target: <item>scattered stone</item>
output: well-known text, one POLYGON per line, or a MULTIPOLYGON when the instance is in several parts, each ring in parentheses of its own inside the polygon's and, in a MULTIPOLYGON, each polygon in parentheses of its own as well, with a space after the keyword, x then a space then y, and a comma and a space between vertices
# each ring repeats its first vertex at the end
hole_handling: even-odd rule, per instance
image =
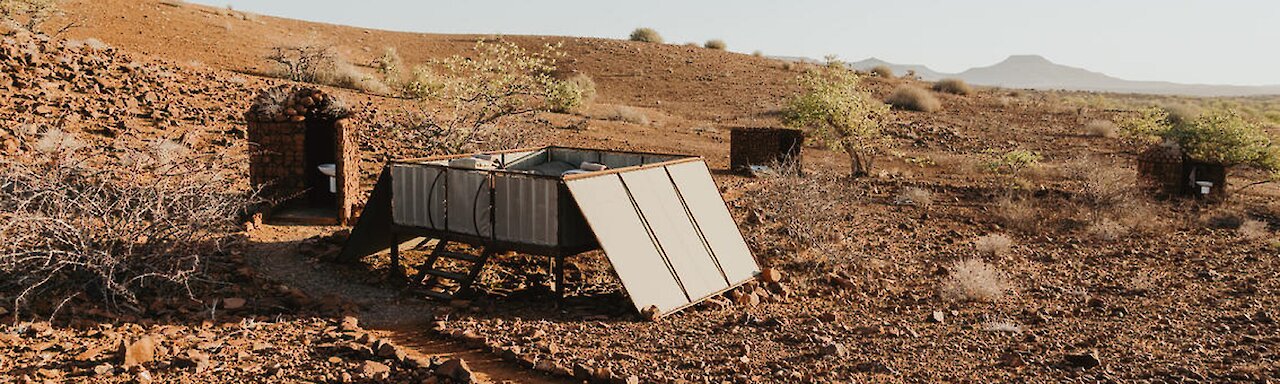
POLYGON ((769 267, 762 270, 760 275, 760 279, 766 283, 780 283, 783 277, 783 273, 775 268, 769 267))
POLYGON ((384 364, 374 361, 369 361, 367 360, 361 365, 360 372, 363 377, 375 380, 382 380, 387 379, 390 375, 390 367, 384 364))
POLYGON ((237 297, 232 297, 222 299, 223 309, 228 310, 235 310, 243 308, 246 305, 247 301, 246 299, 237 297))
POLYGON ((329 363, 334 364, 338 364, 342 362, 343 361, 340 357, 334 356, 330 356, 327 360, 329 363))
POLYGON ((153 382, 153 378, 148 370, 142 369, 136 374, 135 379, 139 384, 148 384, 153 382))
POLYGON ((175 361, 175 365, 181 367, 194 368, 195 372, 199 373, 208 369, 210 365, 209 359, 209 355, 194 349, 193 350, 189 350, 179 356, 175 361))
POLYGON ((645 307, 641 314, 646 320, 651 321, 657 321, 661 314, 660 310, 654 304, 649 306, 645 307))
POLYGON ((98 365, 93 368, 94 375, 105 375, 110 374, 114 372, 115 368, 112 364, 108 363, 104 363, 98 365))
POLYGON ((830 282, 838 287, 846 289, 851 289, 856 288, 855 282, 850 278, 833 273, 827 275, 827 277, 830 282))
POLYGON ((121 348, 120 352, 122 364, 125 368, 141 365, 153 361, 155 357, 156 346, 155 340, 150 336, 144 336, 134 342, 130 343, 126 341, 121 343, 121 348))
POLYGON ((358 319, 352 316, 345 316, 342 320, 340 324, 340 328, 342 331, 353 332, 361 330, 358 324, 358 319))
POLYGON ((0 316, 4 316, 8 314, 9 312, 9 310, 4 307, 0 307, 0 316))
POLYGON ((843 357, 846 356, 847 352, 846 348, 841 344, 833 342, 825 344, 821 349, 821 353, 824 355, 829 356, 843 357))
POLYGON ((588 366, 581 363, 576 363, 573 368, 573 377, 583 380, 588 380, 592 378, 594 373, 594 370, 588 366))
POLYGON ((411 368, 424 369, 428 369, 435 365, 435 362, 429 358, 420 356, 406 356, 403 360, 406 365, 411 368))
POLYGON ((376 353, 378 357, 394 359, 398 361, 404 360, 406 354, 403 349, 389 342, 380 340, 378 345, 376 347, 376 353))
POLYGON ((945 322, 945 313, 942 311, 933 311, 927 320, 930 322, 937 323, 941 323, 945 322))
POLYGON ((460 358, 455 358, 446 361, 436 368, 435 373, 436 375, 452 379, 461 383, 471 383, 473 380, 473 373, 466 362, 460 358))
POLYGON ((1102 364, 1096 351, 1085 351, 1085 352, 1074 354, 1068 354, 1064 357, 1069 365, 1086 369, 1094 368, 1102 364))

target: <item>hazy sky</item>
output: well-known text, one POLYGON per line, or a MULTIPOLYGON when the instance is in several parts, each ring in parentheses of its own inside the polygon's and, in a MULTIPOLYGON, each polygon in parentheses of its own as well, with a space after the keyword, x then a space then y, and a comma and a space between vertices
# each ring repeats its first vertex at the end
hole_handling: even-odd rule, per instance
POLYGON ((634 27, 645 26, 658 30, 670 43, 701 42, 715 37, 727 41, 730 50, 744 52, 760 50, 768 55, 821 57, 833 53, 851 62, 872 56, 902 64, 924 64, 941 71, 951 72, 993 64, 1012 54, 1040 54, 1053 61, 1129 79, 1241 85, 1280 84, 1280 0, 985 0, 843 1, 791 0, 787 1, 741 0, 693 1, 657 0, 615 2, 594 0, 478 0, 456 1, 390 0, 194 0, 203 3, 276 16, 392 30, 443 33, 490 33, 583 36, 625 38, 634 27))

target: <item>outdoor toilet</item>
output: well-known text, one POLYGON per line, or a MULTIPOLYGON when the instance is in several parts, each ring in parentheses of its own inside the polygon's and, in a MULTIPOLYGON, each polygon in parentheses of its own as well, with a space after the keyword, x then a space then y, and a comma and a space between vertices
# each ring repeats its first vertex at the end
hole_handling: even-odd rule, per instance
POLYGON ((339 100, 316 89, 287 86, 268 89, 259 94, 247 114, 251 186, 260 190, 262 196, 268 203, 264 212, 267 220, 278 223, 316 225, 349 225, 352 221, 359 189, 358 151, 349 119, 350 112, 339 100))
POLYGON ((802 131, 794 129, 762 127, 740 127, 731 129, 730 136, 730 159, 731 169, 735 171, 748 171, 755 167, 770 167, 790 163, 798 164, 802 161, 801 157, 804 139, 804 135, 802 131))
POLYGON ((1218 164, 1197 161, 1189 158, 1176 145, 1166 144, 1156 144, 1141 152, 1137 158, 1138 168, 1138 186, 1159 196, 1165 197, 1176 196, 1191 196, 1201 198, 1220 199, 1226 197, 1226 167, 1218 164))
POLYGON ((436 244, 414 279, 418 282, 452 281, 450 290, 429 283, 427 295, 447 300, 465 291, 480 273, 490 255, 508 251, 551 257, 556 289, 563 295, 564 258, 601 248, 638 311, 658 316, 674 312, 753 280, 761 271, 721 196, 702 158, 694 156, 558 147, 545 147, 479 154, 396 160, 385 167, 367 204, 338 259, 351 262, 389 248, 393 265, 400 265, 399 245, 414 238, 436 239, 436 244), (470 265, 467 271, 446 271, 436 265, 443 258, 470 265), (475 253, 452 252, 447 248, 450 241, 482 249, 475 253))

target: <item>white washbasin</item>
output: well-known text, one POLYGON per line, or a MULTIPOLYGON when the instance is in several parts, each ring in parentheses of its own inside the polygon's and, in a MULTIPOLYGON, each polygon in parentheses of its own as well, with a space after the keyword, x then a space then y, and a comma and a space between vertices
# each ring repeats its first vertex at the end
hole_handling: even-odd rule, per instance
POLYGON ((336 164, 330 163, 326 164, 322 164, 318 166, 319 171, 325 175, 331 177, 336 176, 336 164))
POLYGON ((336 193, 336 165, 332 163, 328 163, 326 164, 322 164, 317 167, 320 172, 325 175, 329 177, 329 191, 332 193, 336 193))

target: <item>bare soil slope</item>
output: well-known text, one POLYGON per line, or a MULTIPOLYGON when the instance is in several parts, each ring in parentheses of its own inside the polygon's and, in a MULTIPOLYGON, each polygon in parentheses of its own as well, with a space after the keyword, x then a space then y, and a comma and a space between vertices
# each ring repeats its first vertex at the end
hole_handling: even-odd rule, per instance
MULTIPOLYGON (((265 299, 248 317, 260 322, 277 315, 299 315, 288 328, 309 340, 268 353, 243 343, 214 359, 234 367, 240 353, 298 359, 296 363, 237 371, 243 378, 263 371, 298 380, 338 381, 347 370, 358 379, 379 377, 380 367, 366 362, 389 362, 392 378, 409 381, 429 375, 402 359, 378 357, 362 331, 339 331, 338 310, 307 312, 306 306, 270 306, 291 293, 270 293, 278 283, 357 304, 350 311, 418 355, 431 355, 435 337, 449 337, 508 360, 493 377, 511 378, 510 368, 519 374, 657 382, 1186 382, 1262 381, 1280 374, 1275 352, 1280 339, 1274 234, 1279 210, 1276 187, 1254 188, 1227 205, 1155 201, 1127 196, 1124 205, 1100 207, 1094 173, 1132 180, 1135 143, 1084 134, 1083 125, 1124 112, 1065 103, 1059 94, 983 89, 971 96, 936 94, 944 108, 932 113, 897 111, 887 127, 893 145, 875 177, 852 181, 840 176, 847 166, 839 155, 807 148, 808 177, 745 178, 718 171, 717 180, 761 264, 785 271, 782 286, 757 285, 654 323, 625 311, 626 303, 599 254, 586 255, 570 268, 575 295, 565 307, 553 308, 539 279, 546 271, 530 257, 503 256, 483 279, 491 294, 449 307, 428 302, 386 278, 385 258, 370 258, 362 268, 319 263, 336 245, 322 238, 335 228, 268 227, 247 234, 244 263, 263 275, 261 287, 228 293, 265 299), (947 282, 963 273, 955 261, 979 258, 1003 273, 1011 290, 994 303, 958 300, 943 293, 947 282), (1044 166, 1014 178, 981 171, 988 151, 1038 150, 1044 166), (975 239, 992 233, 1010 236, 1011 247, 981 252, 975 239), (1242 218, 1264 222, 1263 239, 1232 229, 1242 218), (1087 157, 1085 177, 1066 164, 1087 157), (426 308, 408 314, 387 309, 426 308), (406 332, 419 324, 432 332, 406 332)), ((273 44, 313 41, 336 44, 355 63, 367 62, 392 45, 410 62, 465 52, 479 36, 417 34, 376 31, 252 15, 170 1, 68 1, 69 17, 86 20, 71 37, 100 39, 160 72, 176 72, 179 80, 139 81, 170 101, 186 119, 149 115, 156 107, 129 109, 128 101, 148 99, 139 86, 102 94, 76 89, 77 76, 15 63, 8 66, 27 83, 7 86, 0 112, 12 120, 64 126, 109 138, 113 105, 125 102, 125 123, 159 128, 127 131, 141 139, 200 129, 207 137, 238 129, 247 94, 278 81, 251 76, 266 69, 263 57, 273 44), (36 79, 57 84, 35 91, 36 79)), ((564 69, 590 74, 599 85, 600 103, 583 116, 540 114, 555 125, 585 119, 586 130, 555 129, 539 140, 550 143, 702 154, 718 169, 726 168, 728 126, 774 123, 799 71, 772 60, 700 48, 581 38, 504 36, 526 46, 564 42, 564 69), (606 119, 607 107, 638 106, 653 120, 647 125, 606 119)), ((385 140, 386 115, 407 101, 338 90, 359 105, 362 144, 371 165, 403 149, 385 140)), ((73 363, 75 357, 35 351, 50 332, 1 329, 30 339, 0 339, 0 351, 12 361, 61 361, 59 371, 92 376, 94 363, 73 363)), ((912 80, 869 78, 867 83, 879 97, 912 80)), ((151 366, 174 380, 216 381, 216 377, 183 374, 164 363, 151 366)), ((35 377, 44 363, 10 364, 0 368, 35 377)), ((106 81, 134 78, 110 65, 106 81)), ((222 138, 229 148, 244 138, 234 131, 222 138)), ((199 321, 174 334, 199 333, 199 321)), ((278 332, 250 322, 250 332, 278 332)))

